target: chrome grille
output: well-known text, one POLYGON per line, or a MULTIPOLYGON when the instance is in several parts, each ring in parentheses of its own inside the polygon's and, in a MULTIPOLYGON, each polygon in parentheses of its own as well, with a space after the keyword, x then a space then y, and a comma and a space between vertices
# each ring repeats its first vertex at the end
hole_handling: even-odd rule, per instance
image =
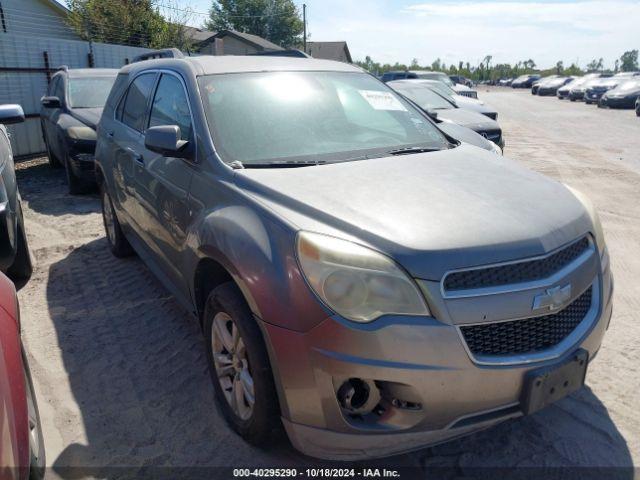
POLYGON ((556 252, 544 258, 503 265, 449 273, 445 278, 443 284, 445 291, 465 290, 501 286, 538 280, 546 278, 558 271, 576 259, 589 248, 589 241, 587 237, 583 238, 556 252))
POLYGON ((471 353, 475 355, 506 356, 537 352, 551 348, 558 344, 568 336, 576 328, 589 312, 592 301, 592 286, 563 310, 554 314, 519 320, 483 324, 459 327, 471 353))

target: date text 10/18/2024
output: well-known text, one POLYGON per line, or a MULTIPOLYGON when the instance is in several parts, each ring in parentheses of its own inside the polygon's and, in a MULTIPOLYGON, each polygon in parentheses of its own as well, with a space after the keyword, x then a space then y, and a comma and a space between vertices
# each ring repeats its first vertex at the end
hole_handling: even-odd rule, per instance
POLYGON ((382 468, 309 468, 301 470, 293 468, 261 468, 255 469, 235 468, 233 471, 233 478, 251 477, 258 478, 294 478, 298 477, 307 478, 400 478, 400 474, 397 470, 382 468))

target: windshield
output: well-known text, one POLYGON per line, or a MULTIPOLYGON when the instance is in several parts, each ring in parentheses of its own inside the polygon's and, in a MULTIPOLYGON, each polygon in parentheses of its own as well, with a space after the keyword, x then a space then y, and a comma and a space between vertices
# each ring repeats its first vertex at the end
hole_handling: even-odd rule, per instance
POLYGON ((392 84, 393 88, 405 96, 425 110, 452 109, 456 107, 453 104, 434 91, 429 86, 423 85, 415 85, 404 83, 392 84))
POLYGON ((69 92, 68 99, 69 107, 74 108, 89 108, 104 107, 112 86, 117 76, 113 76, 88 77, 78 78, 69 78, 68 83, 68 88, 69 92))
POLYGON ((419 146, 428 149, 449 149, 449 143, 437 128, 419 112, 385 85, 368 74, 336 72, 261 72, 253 73, 210 75, 198 78, 209 127, 218 152, 226 163, 240 161, 244 166, 285 163, 326 163, 378 156, 399 148, 419 146))
POLYGON ((615 89, 620 92, 633 91, 640 90, 640 80, 634 81, 636 80, 631 80, 633 81, 628 81, 620 85, 615 89))

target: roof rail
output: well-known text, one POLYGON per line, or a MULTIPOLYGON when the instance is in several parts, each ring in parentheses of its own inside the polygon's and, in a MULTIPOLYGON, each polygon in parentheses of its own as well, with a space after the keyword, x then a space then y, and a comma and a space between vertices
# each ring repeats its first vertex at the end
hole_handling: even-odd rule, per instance
POLYGON ((69 69, 70 68, 66 65, 60 65, 57 69, 57 70, 68 71, 69 69))
POLYGON ((179 50, 175 48, 156 50, 141 54, 133 58, 132 63, 148 60, 154 59, 167 58, 185 58, 184 54, 179 50))
POLYGON ((308 58, 312 58, 311 56, 300 50, 296 49, 290 49, 286 50, 267 50, 255 52, 247 54, 249 56, 276 56, 291 57, 308 58))

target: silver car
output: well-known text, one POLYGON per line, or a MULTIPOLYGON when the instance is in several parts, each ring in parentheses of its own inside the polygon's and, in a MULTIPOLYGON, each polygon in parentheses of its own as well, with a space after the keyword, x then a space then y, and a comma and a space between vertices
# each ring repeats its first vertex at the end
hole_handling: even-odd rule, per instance
POLYGON ((350 64, 320 60, 278 57, 198 57, 140 61, 121 69, 98 126, 96 157, 108 246, 117 257, 136 252, 202 326, 212 380, 219 405, 230 426, 250 443, 265 444, 283 426, 295 447, 309 455, 331 459, 355 459, 389 455, 458 437, 538 410, 581 388, 611 318, 612 279, 602 230, 593 206, 582 194, 493 153, 445 137, 429 117, 377 79, 350 64))

